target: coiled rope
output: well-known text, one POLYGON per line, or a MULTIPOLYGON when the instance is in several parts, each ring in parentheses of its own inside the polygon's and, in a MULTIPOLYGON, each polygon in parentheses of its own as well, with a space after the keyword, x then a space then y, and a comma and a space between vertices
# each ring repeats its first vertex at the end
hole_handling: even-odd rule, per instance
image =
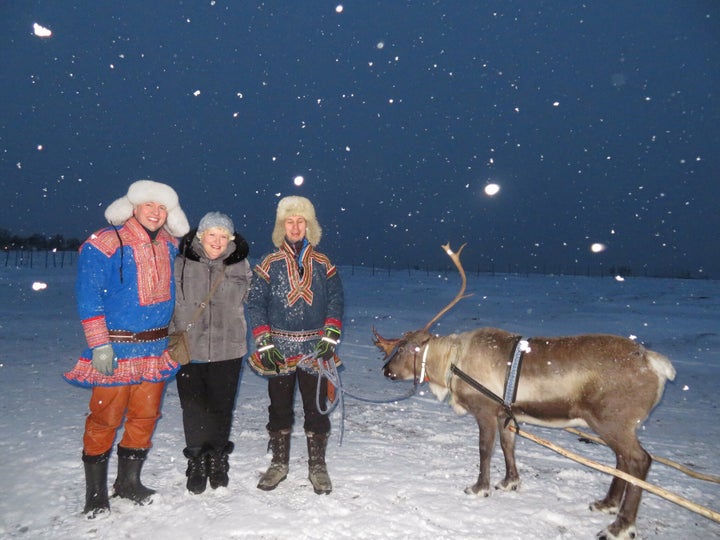
MULTIPOLYGON (((345 390, 335 362, 318 360, 314 352, 301 358, 296 366, 310 373, 317 373, 318 380, 316 392, 316 406, 321 415, 330 415, 339 405, 340 409, 340 433, 338 445, 342 445, 344 435, 345 411, 344 396, 367 403, 380 404, 393 403, 410 398, 417 392, 417 380, 411 389, 403 395, 391 398, 381 399, 371 399, 355 395, 345 390), (323 406, 321 397, 322 379, 326 379, 329 388, 331 384, 334 389, 334 398, 328 395, 325 401, 327 405, 323 406)), ((328 390, 328 394, 333 393, 328 390)))

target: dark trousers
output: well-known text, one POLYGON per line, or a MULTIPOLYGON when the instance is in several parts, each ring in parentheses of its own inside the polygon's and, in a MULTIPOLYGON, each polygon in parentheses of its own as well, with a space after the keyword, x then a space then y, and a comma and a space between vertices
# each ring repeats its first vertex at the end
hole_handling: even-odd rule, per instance
POLYGON ((176 377, 178 391, 183 412, 183 423, 187 448, 211 447, 218 450, 223 449, 229 440, 233 417, 233 412, 237 393, 242 362, 242 358, 222 361, 202 363, 192 363, 182 366, 176 377))
MULTIPOLYGON (((297 369, 294 374, 270 378, 268 382, 268 393, 270 398, 268 431, 273 432, 292 428, 294 421, 294 398, 296 383, 299 388, 303 404, 304 418, 304 430, 316 433, 328 433, 330 429, 330 421, 328 415, 323 415, 318 411, 316 394, 318 385, 318 376, 301 369, 297 369)), ((320 405, 325 408, 327 400, 327 379, 323 378, 320 389, 320 405)))

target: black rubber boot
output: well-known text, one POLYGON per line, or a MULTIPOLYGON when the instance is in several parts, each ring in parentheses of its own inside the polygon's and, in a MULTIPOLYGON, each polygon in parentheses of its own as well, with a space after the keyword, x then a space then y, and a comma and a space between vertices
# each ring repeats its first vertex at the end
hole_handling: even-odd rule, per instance
POLYGON ((306 432, 307 439, 309 476, 308 477, 312 484, 316 494, 329 494, 332 490, 332 484, 327 469, 325 459, 326 448, 329 435, 328 433, 320 433, 306 432))
POLYGON ((152 502, 151 497, 156 491, 146 487, 140 482, 140 474, 149 449, 131 449, 118 446, 118 474, 114 484, 114 496, 129 499, 140 505, 148 504, 152 502))
POLYGON ((229 480, 228 472, 229 466, 228 456, 234 450, 234 444, 228 441, 221 450, 212 449, 207 453, 208 473, 211 488, 216 489, 219 487, 227 487, 229 480))
POLYGON ((109 450, 101 455, 91 456, 83 453, 82 458, 84 465, 86 484, 86 501, 83 513, 87 515, 88 519, 93 519, 99 515, 106 512, 110 513, 110 508, 108 496, 107 481, 108 464, 111 451, 109 450))
POLYGON ((188 459, 188 466, 186 472, 187 479, 186 488, 192 493, 199 494, 205 491, 208 478, 208 469, 207 465, 208 461, 206 448, 201 448, 194 447, 192 448, 185 448, 183 451, 184 456, 188 459))
POLYGON ((269 491, 275 489, 280 482, 286 479, 289 469, 289 454, 290 448, 291 430, 288 429, 269 433, 270 437, 269 445, 273 456, 270 466, 261 478, 257 486, 260 490, 269 491))

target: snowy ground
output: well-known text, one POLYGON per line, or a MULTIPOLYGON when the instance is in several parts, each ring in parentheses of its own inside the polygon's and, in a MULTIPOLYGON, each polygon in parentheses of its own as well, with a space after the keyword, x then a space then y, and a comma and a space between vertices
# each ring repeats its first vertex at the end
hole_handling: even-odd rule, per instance
MULTIPOLYGON (((477 476, 477 434, 473 418, 455 416, 449 407, 434 400, 425 387, 415 398, 381 405, 345 398, 344 442, 338 446, 342 415, 339 408, 332 414, 334 433, 327 453, 334 490, 329 496, 315 496, 306 478, 306 447, 300 425, 294 430, 290 477, 273 492, 261 492, 254 486, 269 460, 265 429, 267 401, 264 380, 244 370, 236 410, 230 486, 194 497, 185 490, 181 413, 174 381, 170 383, 143 479, 159 492, 153 504, 143 507, 112 499, 112 515, 89 522, 80 515, 85 496, 80 441, 90 392, 66 384, 59 375, 72 366, 84 342, 72 298, 75 268, 0 269, 0 538, 114 539, 119 538, 190 539, 273 538, 554 539, 592 538, 613 519, 588 511, 588 503, 603 495, 611 478, 519 437, 517 453, 523 484, 519 492, 496 492, 485 500, 462 492, 477 476), (33 291, 33 282, 47 283, 46 290, 33 291)), ((720 288, 718 282, 629 278, 621 282, 611 278, 470 275, 468 289, 474 296, 463 301, 433 329, 442 334, 493 325, 529 336, 605 332, 634 336, 672 359, 679 375, 668 386, 663 400, 640 431, 641 441, 650 452, 711 474, 720 474, 718 410, 720 371, 720 288)), ((343 382, 346 392, 377 400, 404 395, 412 386, 385 380, 380 373, 380 355, 370 342, 373 324, 387 338, 422 326, 457 292, 458 275, 401 271, 373 273, 365 269, 341 268, 346 291, 343 382)), ((720 524, 646 492, 636 525, 645 539, 706 539, 720 537, 720 524)), ((720 487, 655 463, 647 480, 717 512, 720 508, 720 487)), ((584 444, 568 432, 524 426, 530 432, 597 461, 613 465, 613 455, 603 446, 584 444)), ((494 483, 503 475, 501 454, 497 448, 492 470, 494 483)))

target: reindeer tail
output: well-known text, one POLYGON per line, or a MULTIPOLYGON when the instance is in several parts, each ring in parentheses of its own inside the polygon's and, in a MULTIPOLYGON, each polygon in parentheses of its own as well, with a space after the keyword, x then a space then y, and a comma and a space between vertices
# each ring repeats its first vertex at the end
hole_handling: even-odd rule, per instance
POLYGON ((662 378, 671 381, 675 379, 676 372, 670 360, 665 356, 659 353, 650 350, 646 350, 646 355, 649 362, 654 371, 662 378))

